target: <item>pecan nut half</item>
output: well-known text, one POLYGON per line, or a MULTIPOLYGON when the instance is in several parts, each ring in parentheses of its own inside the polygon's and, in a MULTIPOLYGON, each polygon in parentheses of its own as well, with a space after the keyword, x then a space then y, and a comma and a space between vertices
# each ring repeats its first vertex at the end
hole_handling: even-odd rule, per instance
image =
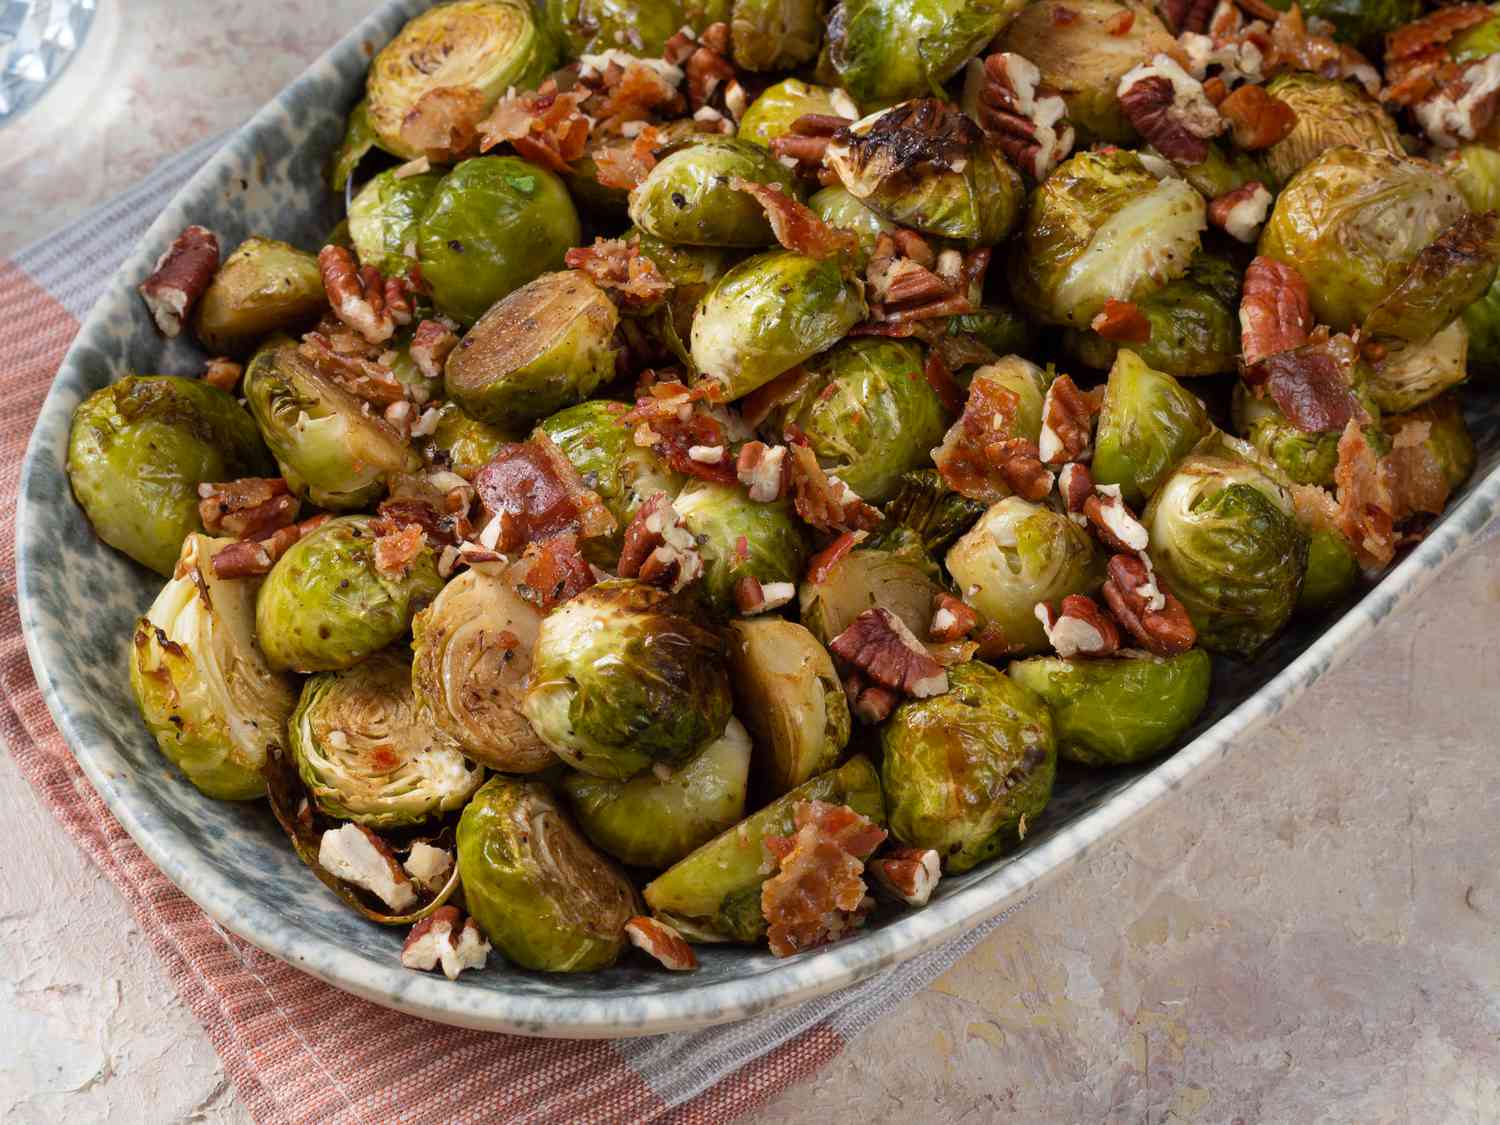
POLYGON ((1153 572, 1142 558, 1134 555, 1116 554, 1107 565, 1107 577, 1102 593, 1114 616, 1148 651, 1161 656, 1176 655, 1190 650, 1196 642, 1196 630, 1184 606, 1171 593, 1160 587, 1153 572))
POLYGON ((830 642, 829 647, 833 653, 878 684, 917 698, 926 698, 943 694, 949 689, 946 673, 901 619, 888 609, 875 607, 864 611, 841 633, 830 642))
POLYGON ((192 225, 184 229, 159 258, 150 276, 137 287, 148 308, 159 331, 169 338, 178 336, 188 312, 206 290, 218 269, 220 248, 217 235, 202 226, 192 225))

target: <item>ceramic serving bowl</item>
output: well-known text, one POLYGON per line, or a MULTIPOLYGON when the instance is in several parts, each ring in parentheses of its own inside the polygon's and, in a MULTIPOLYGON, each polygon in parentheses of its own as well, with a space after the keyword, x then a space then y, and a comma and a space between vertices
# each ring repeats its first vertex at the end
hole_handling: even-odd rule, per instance
POLYGON ((129 372, 197 372, 203 359, 187 343, 162 341, 134 290, 172 238, 189 222, 208 225, 230 249, 253 232, 316 248, 338 217, 321 173, 359 91, 370 54, 427 3, 395 0, 380 8, 246 125, 172 200, 88 316, 48 395, 27 453, 18 521, 18 585, 21 617, 32 662, 49 707, 86 774, 125 828, 168 877, 227 930, 337 987, 380 1004, 446 1023, 533 1035, 589 1037, 653 1034, 729 1021, 831 992, 929 949, 986 920, 1076 863, 1095 846, 1230 752, 1250 728, 1278 712, 1428 581, 1486 525, 1500 504, 1500 395, 1482 390, 1470 396, 1470 418, 1481 453, 1478 471, 1425 540, 1359 601, 1331 620, 1296 627, 1251 667, 1218 661, 1212 704, 1183 748, 1163 761, 1131 770, 1062 773, 1053 802, 1020 851, 945 882, 925 910, 881 912, 856 938, 785 961, 751 948, 705 947, 696 974, 668 974, 628 962, 606 972, 576 976, 535 974, 512 969, 495 956, 489 970, 454 981, 402 969, 397 959, 404 933, 368 924, 341 905, 297 860, 264 804, 222 804, 203 797, 167 764, 140 723, 128 684, 125 658, 133 621, 148 605, 163 581, 97 541, 69 492, 63 466, 71 413, 82 397, 129 372))

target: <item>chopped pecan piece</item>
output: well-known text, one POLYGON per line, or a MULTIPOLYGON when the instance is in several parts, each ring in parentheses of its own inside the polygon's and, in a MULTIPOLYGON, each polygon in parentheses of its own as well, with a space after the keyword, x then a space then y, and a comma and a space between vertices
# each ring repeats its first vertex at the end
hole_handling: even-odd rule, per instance
POLYGON ((302 537, 317 529, 332 518, 325 513, 289 526, 276 528, 262 538, 241 540, 223 547, 213 556, 212 565, 215 573, 218 577, 227 579, 265 575, 285 552, 302 537))
POLYGON ((1119 633, 1114 621, 1087 595, 1076 594, 1065 597, 1056 611, 1045 603, 1037 603, 1035 613, 1058 656, 1066 659, 1078 656, 1105 656, 1115 653, 1119 647, 1119 633))
POLYGON ((1158 11, 1170 30, 1175 34, 1186 32, 1201 33, 1207 30, 1210 19, 1220 0, 1163 0, 1158 6, 1158 11))
POLYGON ((1438 96, 1441 89, 1458 76, 1462 68, 1449 52, 1448 44, 1461 33, 1488 21, 1493 14, 1488 6, 1480 4, 1458 4, 1439 8, 1387 35, 1385 59, 1388 87, 1383 95, 1383 100, 1395 105, 1414 108, 1438 96))
POLYGON ((1143 556, 1116 554, 1107 565, 1107 577, 1102 593, 1116 619, 1149 651, 1157 655, 1170 656, 1190 650, 1196 642, 1196 630, 1184 606, 1172 594, 1161 587, 1143 556))
POLYGON ((934 612, 929 628, 929 637, 936 642, 952 642, 964 638, 978 626, 978 616, 975 611, 959 599, 945 592, 939 592, 934 599, 934 612))
POLYGON ((896 847, 867 862, 866 866, 878 885, 908 905, 923 906, 929 901, 941 877, 941 859, 937 850, 929 848, 896 847))
POLYGON ((376 344, 389 340, 394 333, 396 325, 394 317, 386 308, 384 279, 373 269, 360 270, 351 251, 344 247, 330 244, 323 247, 317 258, 325 290, 333 310, 340 320, 356 331, 368 342, 376 344))
POLYGON ((660 272, 654 260, 641 253, 638 243, 601 238, 597 238, 592 246, 570 249, 565 256, 565 264, 570 268, 584 271, 624 308, 639 310, 651 308, 672 291, 672 285, 660 272))
POLYGON ((1268 148, 1285 138, 1296 127, 1297 115, 1289 104, 1267 93, 1264 87, 1259 85, 1245 85, 1230 93, 1218 106, 1218 111, 1229 124, 1234 143, 1244 151, 1256 151, 1268 148))
POLYGON ((783 957, 837 940, 862 923, 871 906, 863 876, 865 861, 887 836, 883 829, 847 806, 801 801, 794 810, 795 836, 766 838, 764 844, 777 872, 762 885, 761 904, 772 954, 783 957))
POLYGON ((1099 391, 1087 392, 1080 390, 1069 376, 1064 374, 1057 377, 1048 388, 1043 403, 1039 448, 1039 460, 1048 465, 1087 460, 1092 455, 1093 437, 1093 420, 1102 408, 1102 395, 1099 391))
POLYGON ((591 129, 591 121, 579 108, 587 92, 547 93, 524 91, 502 97, 484 120, 478 123, 479 151, 486 152, 502 143, 509 143, 517 155, 565 176, 572 171, 572 165, 585 154, 591 129))
POLYGON ((751 441, 742 446, 736 461, 736 471, 739 482, 746 487, 749 500, 766 503, 777 501, 786 493, 786 480, 788 469, 785 445, 769 446, 759 441, 751 441))
POLYGON ((743 616, 751 616, 772 611, 790 603, 796 595, 796 586, 790 582, 774 582, 762 584, 758 579, 748 575, 738 579, 733 591, 736 607, 743 616))
POLYGON ((191 225, 184 229, 159 258, 150 276, 138 286, 138 291, 145 302, 159 331, 170 339, 178 336, 188 312, 206 290, 218 269, 220 248, 216 234, 203 226, 191 225))
POLYGON ((820 260, 843 255, 852 255, 858 248, 858 240, 852 232, 830 227, 810 209, 777 186, 752 182, 733 176, 728 185, 733 189, 751 195, 764 209, 777 241, 786 249, 820 260))
POLYGON ((621 577, 638 578, 645 583, 662 587, 674 593, 679 592, 703 575, 704 566, 695 538, 684 526, 667 493, 658 491, 643 503, 626 529, 617 571, 621 577))
POLYGON ((882 724, 891 714, 902 699, 899 694, 872 681, 856 670, 852 670, 843 678, 843 686, 853 717, 863 724, 872 726, 882 724))
POLYGON ((1239 313, 1244 362, 1248 368, 1268 356, 1299 347, 1307 342, 1314 325, 1307 282, 1296 268, 1262 255, 1251 262, 1244 276, 1239 313))
POLYGON ((1067 511, 1071 514, 1082 514, 1088 499, 1094 495, 1094 483, 1087 466, 1077 462, 1064 465, 1058 472, 1057 483, 1059 494, 1067 511))
POLYGON ((243 366, 225 356, 211 358, 207 363, 201 377, 204 382, 216 388, 230 393, 234 392, 243 374, 243 366))
POLYGON ((346 823, 323 832, 319 842, 318 863, 328 873, 372 894, 392 910, 403 911, 417 905, 418 897, 411 880, 387 843, 370 829, 353 823, 346 823))
POLYGON ((439 320, 424 319, 416 327, 409 348, 411 358, 424 376, 434 380, 442 378, 447 358, 458 344, 458 336, 451 326, 439 320))
POLYGON ((246 478, 220 483, 203 482, 198 485, 200 521, 210 535, 227 535, 239 539, 260 538, 272 531, 295 522, 300 503, 297 497, 290 494, 286 480, 279 478, 246 478))
POLYGON ((337 380, 351 393, 369 403, 382 409, 405 399, 405 389, 396 378, 392 369, 377 361, 337 350, 335 342, 320 332, 314 331, 306 334, 298 348, 299 354, 310 362, 321 372, 337 380))
POLYGON ((1139 344, 1149 341, 1151 336, 1151 325, 1144 312, 1134 303, 1109 297, 1100 312, 1093 317, 1090 323, 1091 329, 1102 338, 1120 343, 1139 344))
POLYGON ((1381 88, 1380 75, 1357 50, 1334 41, 1330 35, 1308 28, 1298 5, 1294 4, 1287 10, 1278 13, 1271 9, 1260 18, 1274 19, 1264 53, 1265 59, 1264 70, 1267 76, 1286 70, 1298 70, 1313 73, 1329 79, 1352 79, 1358 82, 1371 97, 1379 96, 1381 88))
POLYGON ((444 905, 415 924, 404 943, 400 959, 404 967, 420 971, 430 971, 440 966, 449 980, 456 980, 464 970, 484 967, 491 947, 480 931, 473 918, 466 918, 456 907, 444 905))
POLYGON ((901 619, 887 609, 876 607, 864 611, 841 633, 829 643, 830 650, 876 683, 916 698, 926 698, 943 694, 949 689, 946 674, 901 619))
POLYGON ((1243 186, 1211 200, 1208 210, 1209 221, 1242 243, 1254 244, 1274 202, 1272 194, 1259 181, 1251 181, 1243 186))
POLYGON ((1145 528, 1129 509, 1123 499, 1119 485, 1097 485, 1093 494, 1084 503, 1083 512, 1098 538, 1108 547, 1117 551, 1144 551, 1148 546, 1149 536, 1145 528))
POLYGON ((488 521, 495 529, 493 541, 482 545, 508 554, 527 544, 569 531, 586 539, 611 534, 617 525, 597 493, 587 488, 567 457, 540 431, 527 442, 504 445, 473 480, 488 521))
POLYGON ((657 919, 645 916, 636 916, 628 921, 624 930, 631 943, 670 971, 693 971, 698 965, 695 953, 675 928, 657 919))
POLYGON ((1206 97, 1201 83, 1168 55, 1159 54, 1149 63, 1135 67, 1121 78, 1117 88, 1117 98, 1122 109, 1137 131, 1165 158, 1186 165, 1195 165, 1206 159, 1209 151, 1208 141, 1225 130, 1225 122, 1218 110, 1206 97))
POLYGON ((452 163, 476 151, 479 126, 487 113, 488 99, 482 91, 470 86, 436 87, 425 92, 406 114, 399 127, 400 138, 409 148, 417 150, 433 162, 452 163))
POLYGON ((791 458, 788 471, 789 488, 795 510, 801 519, 819 531, 873 530, 882 520, 880 512, 863 500, 839 478, 825 473, 812 450, 806 444, 795 444, 790 447, 791 458))
POLYGON ((976 98, 978 123, 1014 164, 1040 183, 1071 152, 1075 137, 1071 124, 1066 120, 1067 106, 1058 91, 1042 83, 1039 68, 1019 54, 1003 52, 990 55, 981 63, 971 63, 971 73, 980 80, 976 98))
POLYGON ((1368 568, 1383 567, 1395 556, 1395 503, 1387 476, 1360 426, 1350 419, 1339 441, 1335 479, 1338 508, 1336 523, 1362 565, 1368 568))
POLYGON ((728 83, 738 78, 735 69, 725 56, 729 48, 729 24, 721 22, 710 25, 699 37, 699 45, 688 58, 683 67, 685 75, 688 101, 691 108, 697 110, 706 105, 728 83))

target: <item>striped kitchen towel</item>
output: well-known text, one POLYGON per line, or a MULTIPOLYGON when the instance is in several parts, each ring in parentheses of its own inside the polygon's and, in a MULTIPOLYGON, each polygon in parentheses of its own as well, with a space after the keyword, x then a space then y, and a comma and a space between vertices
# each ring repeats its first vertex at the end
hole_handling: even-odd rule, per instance
POLYGON ((48 386, 85 313, 164 203, 211 154, 217 141, 207 141, 170 161, 142 183, 78 223, 0 264, 0 453, 0 678, 7 704, 0 712, 0 732, 23 773, 88 855, 119 889, 179 992, 204 1026, 242 1100, 256 1120, 267 1125, 521 1121, 596 1122, 724 1122, 816 1071, 859 1031, 934 979, 1004 919, 993 919, 963 938, 860 985, 793 1009, 702 1032, 620 1041, 558 1041, 479 1033, 436 1025, 352 998, 260 952, 219 928, 148 861, 91 788, 47 712, 25 653, 16 606, 14 528, 19 473, 25 446, 48 386))

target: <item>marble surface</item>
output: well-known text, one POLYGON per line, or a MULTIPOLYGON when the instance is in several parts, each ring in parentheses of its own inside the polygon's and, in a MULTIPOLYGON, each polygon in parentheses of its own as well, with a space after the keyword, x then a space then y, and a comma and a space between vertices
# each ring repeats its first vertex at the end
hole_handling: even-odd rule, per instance
MULTIPOLYGON (((1493 629, 1500 620, 1500 541, 1465 557, 1349 662, 1213 774, 1052 887, 932 987, 868 1032, 812 1082, 783 1094, 749 1121, 815 1122, 838 1110, 872 1121, 1488 1121, 1500 1117, 1500 879, 1492 859, 1500 842, 1500 743, 1489 711, 1500 690, 1493 629)), ((179 1003, 119 900, 39 805, 7 757, 0 757, 0 1040, 0 1121, 246 1122, 200 1028, 179 1003)), ((55 93, 0 133, 7 206, 0 210, 0 254, 15 249, 135 181, 161 157, 244 118, 371 6, 346 0, 235 5, 215 0, 103 0, 98 35, 55 93)))

